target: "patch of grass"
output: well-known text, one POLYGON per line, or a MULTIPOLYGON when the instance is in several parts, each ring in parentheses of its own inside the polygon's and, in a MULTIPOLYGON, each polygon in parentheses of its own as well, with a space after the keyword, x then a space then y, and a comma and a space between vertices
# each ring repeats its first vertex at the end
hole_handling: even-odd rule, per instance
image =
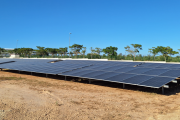
POLYGON ((70 101, 73 103, 78 105, 82 103, 80 102, 74 101, 70 101))
POLYGON ((0 79, 0 81, 9 80, 22 80, 26 78, 16 77, 7 77, 1 76, 0 79))
POLYGON ((55 104, 57 105, 55 106, 61 106, 63 104, 58 103, 58 101, 57 100, 55 104))
POLYGON ((35 80, 28 80, 24 83, 26 83, 30 85, 35 86, 48 87, 53 87, 51 86, 56 87, 59 85, 49 83, 47 82, 35 80))

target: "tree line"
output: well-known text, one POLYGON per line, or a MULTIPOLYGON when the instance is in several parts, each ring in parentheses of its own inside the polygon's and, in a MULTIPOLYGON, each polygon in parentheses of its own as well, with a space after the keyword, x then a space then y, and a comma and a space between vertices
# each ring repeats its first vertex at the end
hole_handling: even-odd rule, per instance
MULTIPOLYGON (((34 56, 45 57, 49 56, 50 57, 67 57, 76 58, 80 57, 87 58, 93 59, 91 58, 97 58, 102 59, 100 58, 119 59, 128 59, 139 60, 138 56, 139 56, 143 57, 141 54, 137 55, 142 49, 142 45, 138 44, 132 44, 129 46, 128 44, 125 48, 124 46, 125 50, 129 53, 126 55, 122 55, 122 53, 118 54, 117 53, 118 48, 110 46, 103 49, 96 47, 97 48, 92 48, 91 46, 90 50, 91 52, 86 54, 86 52, 87 48, 82 45, 76 44, 71 45, 73 46, 69 46, 70 50, 68 50, 68 47, 62 48, 47 48, 39 46, 35 46, 37 47, 37 49, 27 48, 15 48, 14 50, 10 50, 6 51, 4 48, 0 48, 0 54, 4 52, 9 52, 7 53, 13 54, 11 53, 17 54, 23 57, 30 57, 34 56), (35 54, 32 53, 35 51, 35 54), (103 53, 103 55, 100 54, 103 53)), ((156 46, 158 47, 153 47, 149 49, 149 53, 152 55, 143 56, 146 58, 148 58, 147 56, 149 56, 149 59, 150 61, 153 55, 153 61, 158 60, 160 60, 156 58, 159 57, 156 55, 160 54, 160 58, 162 56, 166 62, 171 56, 172 59, 172 55, 179 54, 180 51, 180 49, 178 49, 179 52, 175 51, 170 47, 169 46, 165 47, 161 46, 156 46)), ((178 62, 179 60, 179 55, 178 57, 178 62)), ((142 60, 144 59, 142 58, 141 58, 142 60)), ((162 58, 161 59, 162 61, 162 58)))

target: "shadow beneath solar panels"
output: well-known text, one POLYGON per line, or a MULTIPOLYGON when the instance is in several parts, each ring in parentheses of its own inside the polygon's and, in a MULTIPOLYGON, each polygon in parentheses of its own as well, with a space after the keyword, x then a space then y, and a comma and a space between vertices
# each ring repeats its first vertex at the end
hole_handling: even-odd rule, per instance
MULTIPOLYGON (((5 72, 10 72, 19 74, 23 74, 33 76, 43 77, 43 78, 47 77, 52 79, 61 80, 65 80, 65 76, 55 75, 49 74, 37 73, 33 73, 29 72, 21 71, 20 72, 16 70, 2 70, 5 72)), ((144 92, 159 94, 162 94, 162 88, 156 89, 158 88, 152 88, 140 86, 133 85, 127 84, 125 84, 125 88, 124 89, 126 90, 130 90, 144 92)), ((176 84, 171 82, 167 84, 169 87, 170 88, 165 88, 164 91, 164 95, 171 96, 169 95, 174 95, 178 93, 180 93, 180 79, 179 79, 176 84)), ((95 80, 90 80, 92 81, 91 84, 101 86, 109 87, 114 88, 123 89, 123 83, 122 85, 122 83, 118 83, 105 81, 95 80)), ((84 79, 76 77, 66 77, 67 82, 68 81, 72 81, 82 83, 89 84, 89 79, 84 79)))
POLYGON ((15 62, 17 61, 7 61, 9 62, 4 62, 0 63, 1 64, 5 64, 15 62))
POLYGON ((165 95, 170 96, 171 95, 175 95, 179 93, 180 93, 180 79, 176 79, 177 81, 177 83, 173 83, 171 82, 167 84, 169 87, 170 88, 166 88, 165 91, 165 95))

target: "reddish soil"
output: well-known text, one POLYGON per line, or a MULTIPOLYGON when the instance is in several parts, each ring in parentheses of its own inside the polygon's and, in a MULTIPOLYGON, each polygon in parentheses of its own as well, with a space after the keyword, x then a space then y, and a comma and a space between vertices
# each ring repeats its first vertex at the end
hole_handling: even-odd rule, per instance
POLYGON ((23 74, 19 74, 8 72, 0 71, 0 120, 60 120, 58 119, 67 120, 108 120, 180 120, 180 94, 178 93, 171 95, 162 95, 154 93, 137 91, 96 85, 92 84, 88 84, 61 80, 49 78, 27 75, 23 74))

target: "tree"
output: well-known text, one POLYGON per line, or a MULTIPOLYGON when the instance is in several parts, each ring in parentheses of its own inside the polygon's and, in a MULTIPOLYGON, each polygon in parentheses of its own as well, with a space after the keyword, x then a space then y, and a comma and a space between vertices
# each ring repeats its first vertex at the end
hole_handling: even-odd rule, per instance
POLYGON ((83 52, 83 59, 86 52, 86 47, 83 47, 82 54, 83 52))
POLYGON ((95 51, 100 57, 100 53, 102 52, 102 49, 97 47, 96 46, 95 51))
POLYGON ((8 50, 6 51, 10 54, 13 54, 14 52, 14 50, 8 50))
POLYGON ((45 49, 45 47, 36 46, 37 48, 36 53, 37 51, 37 54, 44 57, 46 55, 48 55, 48 53, 45 49))
POLYGON ((166 62, 166 58, 170 55, 170 56, 175 54, 179 54, 177 53, 179 52, 173 51, 173 49, 168 46, 166 47, 161 46, 157 46, 157 48, 156 48, 158 52, 160 52, 164 57, 164 58, 166 62))
POLYGON ((61 58, 62 58, 63 50, 63 48, 60 48, 57 50, 58 54, 61 54, 61 58))
POLYGON ((4 48, 0 48, 0 54, 3 52, 5 52, 5 49, 4 48))
POLYGON ((33 49, 31 48, 22 48, 22 51, 25 56, 27 56, 31 57, 32 51, 33 53, 33 49))
POLYGON ((70 47, 74 54, 76 54, 76 59, 78 54, 79 54, 83 47, 83 45, 75 44, 71 46, 70 47))
POLYGON ((117 56, 117 52, 118 48, 117 47, 113 47, 111 46, 109 47, 105 47, 107 48, 103 49, 103 51, 106 55, 107 53, 109 57, 110 55, 112 60, 112 56, 117 56))
POLYGON ((139 50, 142 50, 142 45, 138 44, 131 44, 131 48, 130 46, 124 47, 126 50, 128 52, 134 56, 134 62, 135 60, 136 53, 139 53, 139 50))
POLYGON ((52 54, 53 57, 55 53, 56 55, 57 53, 57 49, 55 48, 45 48, 45 49, 48 53, 52 54))
POLYGON ((93 53, 94 55, 95 49, 94 51, 93 47, 90 48, 91 52, 91 60, 92 58, 93 53))
POLYGON ((149 48, 149 52, 153 54, 154 59, 155 61, 155 57, 158 53, 158 50, 154 47, 153 46, 150 50, 149 48))
MULTIPOLYGON (((180 56, 180 49, 178 49, 179 52, 178 52, 180 56)), ((179 61, 179 55, 178 57, 178 63, 179 61)))
POLYGON ((62 51, 64 58, 65 56, 65 55, 67 52, 67 47, 63 48, 61 48, 61 53, 62 51))

